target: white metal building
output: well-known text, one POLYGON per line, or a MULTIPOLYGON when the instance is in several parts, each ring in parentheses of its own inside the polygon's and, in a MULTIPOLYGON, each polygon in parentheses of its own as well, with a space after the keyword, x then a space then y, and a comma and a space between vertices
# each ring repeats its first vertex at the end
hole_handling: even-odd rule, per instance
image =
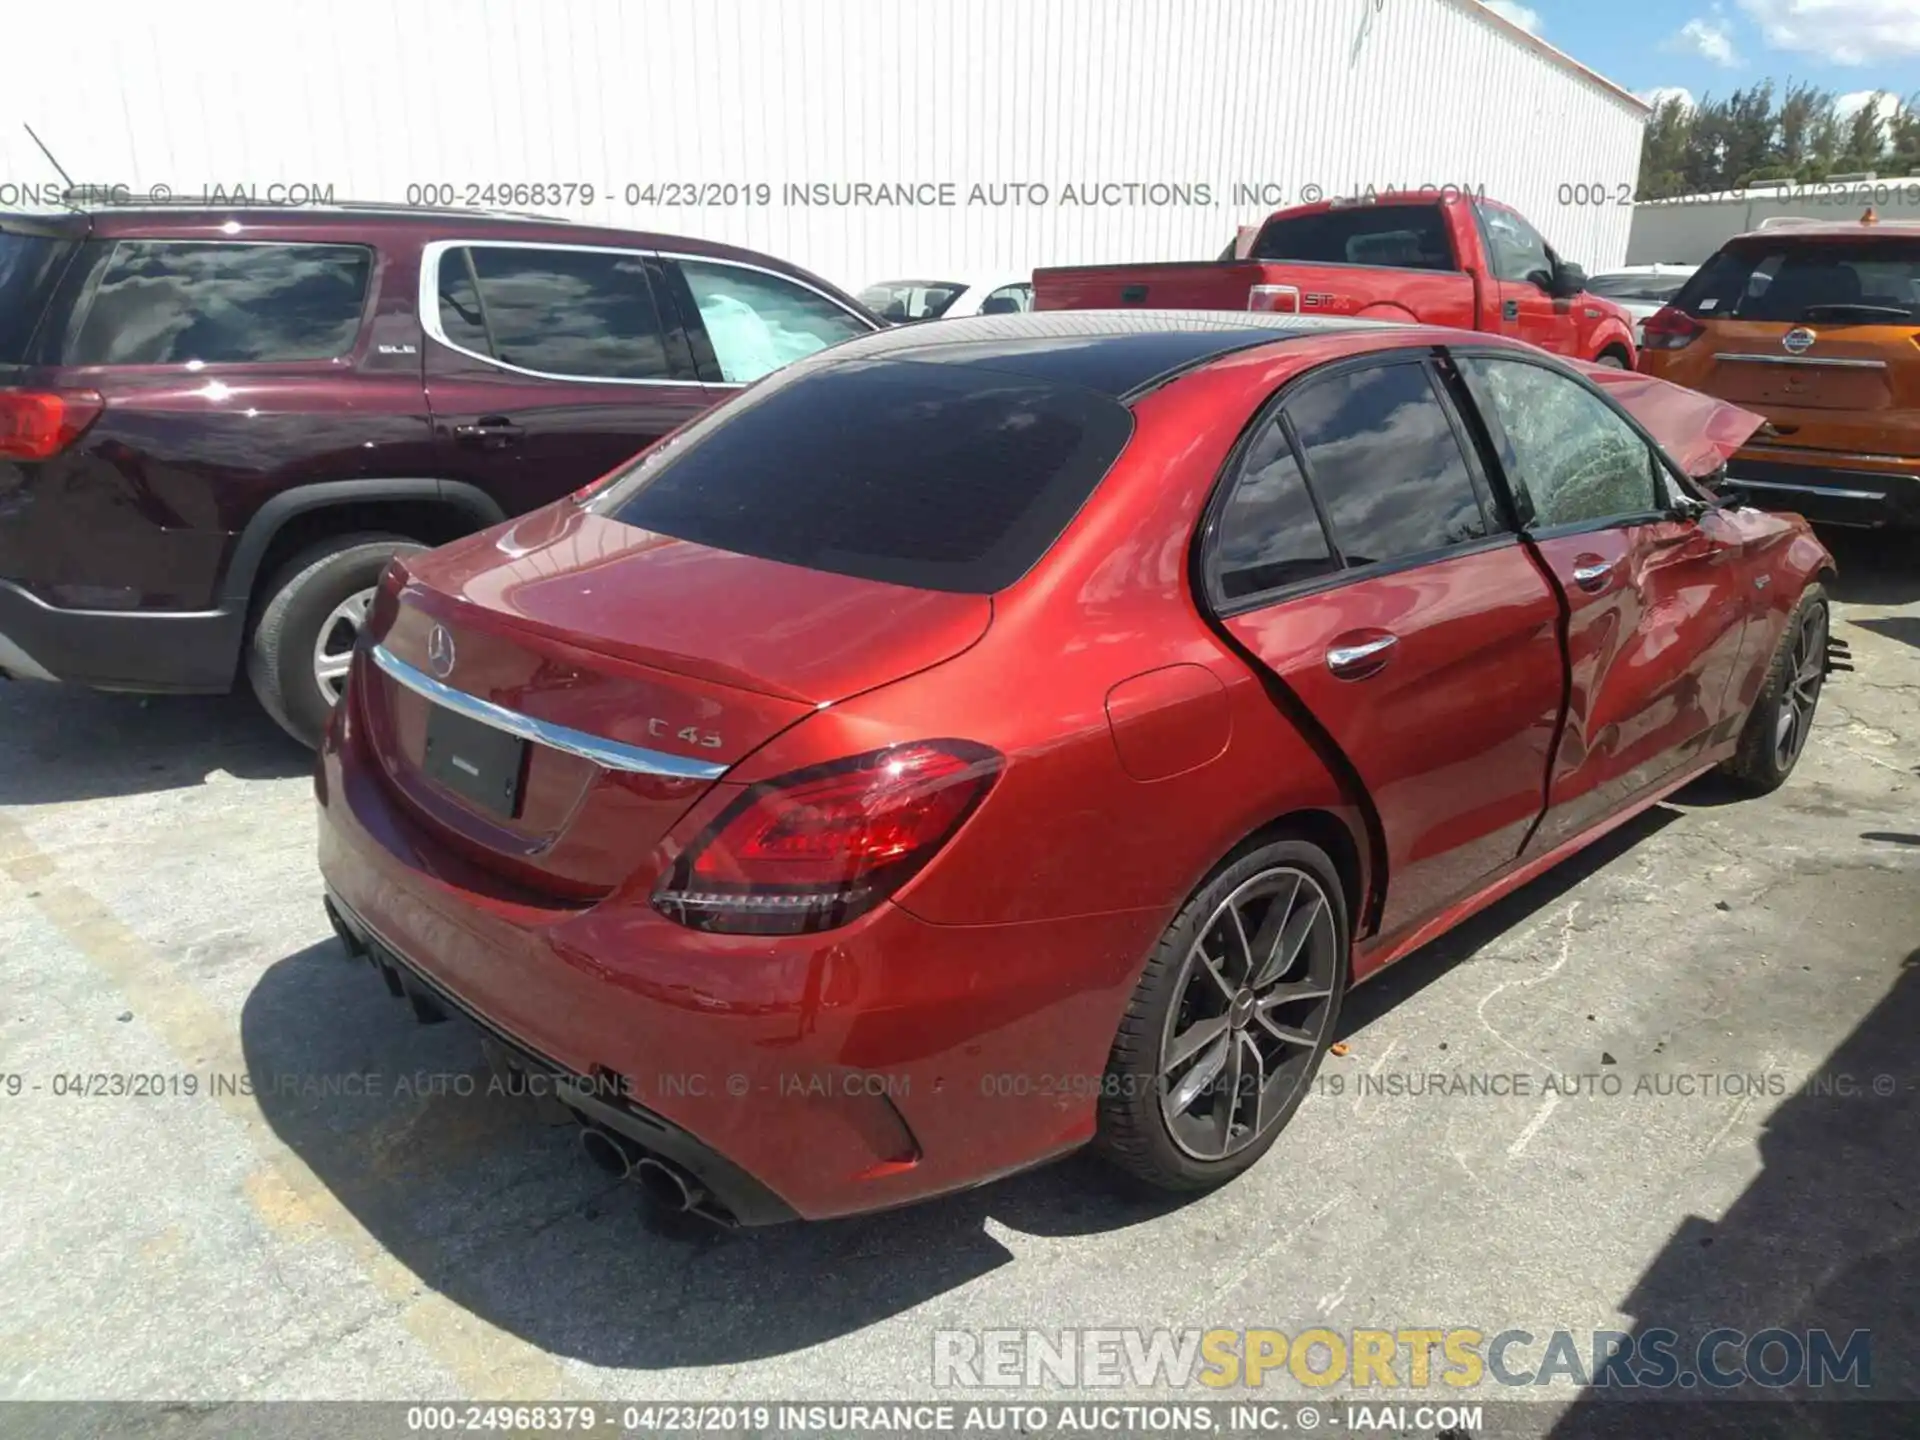
POLYGON ((1628 264, 1704 263, 1730 236, 1762 228, 1770 219, 1797 218, 1831 222, 1856 221, 1871 207, 1882 221, 1920 221, 1920 175, 1894 178, 1871 175, 1858 179, 1825 184, 1761 183, 1740 191, 1693 195, 1643 203, 1635 206, 1628 250, 1628 264))
POLYGON ((260 0, 95 0, 79 9, 17 0, 7 20, 10 62, 0 96, 0 207, 58 179, 22 127, 31 123, 75 182, 187 193, 243 186, 256 197, 479 203, 562 212, 615 225, 721 238, 779 254, 852 288, 882 277, 976 272, 1056 263, 1212 258, 1240 226, 1299 198, 1430 183, 1480 189, 1520 207, 1567 257, 1598 269, 1623 260, 1647 106, 1472 0, 371 0, 297 6, 260 0))

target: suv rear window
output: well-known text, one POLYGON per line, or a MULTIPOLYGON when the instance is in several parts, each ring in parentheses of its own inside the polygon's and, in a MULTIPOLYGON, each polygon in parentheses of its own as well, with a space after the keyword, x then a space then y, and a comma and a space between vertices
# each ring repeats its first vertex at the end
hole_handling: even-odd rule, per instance
POLYGON ((1773 238, 1754 244, 1730 245, 1714 256, 1683 289, 1674 304, 1692 315, 1707 319, 1724 317, 1763 322, 1902 323, 1920 319, 1920 236, 1891 236, 1883 238, 1784 242, 1773 238))
POLYGON ((1124 406, 1094 391, 971 366, 888 361, 796 365, 767 379, 656 449, 592 503, 595 510, 642 529, 758 558, 918 588, 984 594, 1011 585, 1045 553, 1103 477, 1132 434, 1132 416, 1124 406))
POLYGON ((140 240, 116 242, 95 284, 85 315, 64 357, 70 365, 277 362, 331 359, 351 352, 358 331, 372 268, 372 252, 361 245, 140 240))
POLYGON ((27 346, 46 302, 47 284, 56 276, 76 242, 46 236, 0 233, 0 364, 17 364, 27 361, 27 346))
POLYGON ((1306 263, 1360 264, 1447 271, 1458 268, 1447 228, 1438 205, 1366 205, 1289 218, 1277 217, 1266 222, 1255 241, 1249 258, 1261 261, 1290 261, 1306 263))

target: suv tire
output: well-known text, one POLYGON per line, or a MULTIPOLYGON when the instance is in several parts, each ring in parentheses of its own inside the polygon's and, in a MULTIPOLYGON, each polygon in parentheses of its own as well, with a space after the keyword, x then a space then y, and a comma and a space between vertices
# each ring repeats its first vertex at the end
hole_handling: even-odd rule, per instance
POLYGON ((247 652, 247 672, 254 692, 269 715, 295 739, 316 749, 336 698, 323 685, 316 662, 324 626, 331 639, 341 639, 354 622, 342 616, 342 610, 363 593, 373 591, 391 558, 427 547, 397 534, 363 533, 329 539, 297 554, 272 577, 264 589, 247 652))
POLYGON ((1113 1044, 1099 1102, 1096 1145, 1107 1159, 1152 1190, 1192 1192, 1221 1185, 1249 1168, 1271 1147, 1307 1093, 1333 1038, 1347 979, 1348 922, 1344 892, 1335 867, 1320 848, 1299 839, 1283 839, 1243 850, 1204 882, 1175 917, 1151 953, 1113 1044), (1280 928, 1265 957, 1255 957, 1269 923, 1280 928), (1244 1096, 1220 1121, 1226 1096, 1244 1096), (1233 937, 1251 932, 1251 944, 1240 945, 1233 937))

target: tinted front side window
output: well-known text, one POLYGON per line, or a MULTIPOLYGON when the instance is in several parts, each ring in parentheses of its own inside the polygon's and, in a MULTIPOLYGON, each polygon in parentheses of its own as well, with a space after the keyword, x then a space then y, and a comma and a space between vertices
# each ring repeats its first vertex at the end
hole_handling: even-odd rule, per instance
POLYGON ((1652 448, 1628 423, 1579 383, 1538 365, 1468 357, 1459 362, 1481 408, 1491 411, 1505 437, 1503 462, 1521 514, 1540 529, 1648 513, 1664 507, 1664 489, 1652 448))
POLYGON ((1401 363, 1351 371, 1312 383, 1284 405, 1298 435, 1312 483, 1326 510, 1336 544, 1348 566, 1392 560, 1486 537, 1490 531, 1454 429, 1421 363, 1401 363))
POLYGON ((517 368, 566 377, 645 380, 669 378, 665 336, 642 256, 623 252, 478 245, 467 248, 478 282, 477 296, 465 274, 461 250, 449 251, 440 256, 440 312, 444 327, 450 314, 460 325, 444 332, 458 344, 517 368))
POLYGON ((857 335, 868 333, 871 327, 825 297, 781 277, 732 265, 683 260, 679 262, 709 337, 723 381, 746 384, 785 365, 857 335))
POLYGON ((637 527, 736 553, 926 589, 989 594, 1016 581, 1053 543, 1119 454, 1131 433, 1132 416, 1121 404, 1094 392, 966 366, 869 361, 805 367, 769 379, 703 419, 611 486, 594 508, 637 527))
POLYGON ((1362 205, 1291 218, 1275 218, 1261 229, 1250 254, 1254 260, 1360 264, 1452 271, 1457 266, 1444 218, 1438 205, 1362 205))
POLYGON ((1247 454, 1219 522, 1217 570, 1221 597, 1228 600, 1240 599, 1326 574, 1339 568, 1280 421, 1269 421, 1247 454))
POLYGON ((302 361, 329 359, 350 353, 357 335, 372 267, 372 252, 360 246, 221 242, 119 241, 98 279, 85 318, 68 348, 66 363, 78 365, 302 361))

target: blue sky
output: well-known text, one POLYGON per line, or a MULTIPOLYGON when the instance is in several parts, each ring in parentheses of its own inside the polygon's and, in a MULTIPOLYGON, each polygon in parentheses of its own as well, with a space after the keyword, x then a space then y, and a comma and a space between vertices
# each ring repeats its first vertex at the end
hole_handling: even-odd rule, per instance
POLYGON ((1697 99, 1709 93, 1719 96, 1771 77, 1779 89, 1789 78, 1818 84, 1856 104, 1880 90, 1905 98, 1920 90, 1920 0, 1605 0, 1487 0, 1492 7, 1611 80, 1648 98, 1671 86, 1697 99))

